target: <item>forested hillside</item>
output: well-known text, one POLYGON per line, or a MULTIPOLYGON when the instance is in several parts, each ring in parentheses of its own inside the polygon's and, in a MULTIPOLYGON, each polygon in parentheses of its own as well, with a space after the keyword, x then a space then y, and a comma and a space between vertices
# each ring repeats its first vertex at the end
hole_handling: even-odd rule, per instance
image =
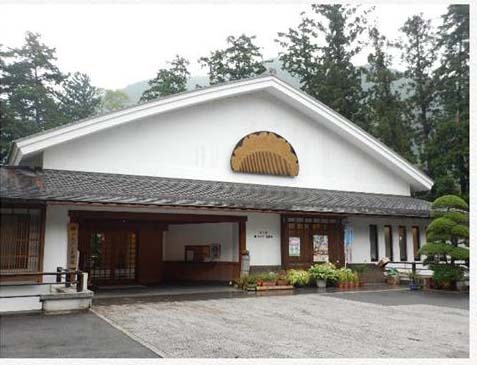
POLYGON ((436 27, 420 13, 404 20, 396 39, 386 39, 371 21, 373 8, 323 4, 311 5, 309 11, 301 14, 301 21, 295 26, 277 33, 276 40, 281 52, 273 60, 264 60, 261 50, 254 35, 231 35, 224 40, 224 47, 216 50, 204 50, 204 55, 197 60, 188 60, 178 55, 168 63, 168 67, 159 69, 153 79, 132 84, 122 90, 104 90, 92 85, 88 75, 80 73, 67 74, 58 69, 56 49, 43 43, 39 34, 27 32, 23 46, 15 49, 0 44, 0 118, 1 124, 0 159, 4 164, 12 141, 30 134, 93 115, 199 87, 256 76, 273 69, 279 77, 296 86, 329 106, 363 128, 422 169, 436 181, 433 190, 422 197, 430 199, 445 194, 459 194, 467 200, 469 192, 469 5, 450 5, 442 16, 442 26, 436 27), (391 67, 393 61, 390 50, 399 51, 403 72, 397 72, 391 67), (364 68, 352 63, 353 57, 366 51, 368 63, 364 68), (192 76, 189 71, 190 62, 197 62, 202 68, 205 76, 192 76))

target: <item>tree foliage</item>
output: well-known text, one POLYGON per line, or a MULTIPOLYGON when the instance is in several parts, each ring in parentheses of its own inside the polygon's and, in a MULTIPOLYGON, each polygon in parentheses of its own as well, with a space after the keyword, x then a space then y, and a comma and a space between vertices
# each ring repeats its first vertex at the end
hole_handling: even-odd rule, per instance
POLYGON ((91 84, 89 76, 83 73, 77 72, 71 75, 63 82, 61 91, 57 93, 59 101, 59 106, 64 118, 68 121, 73 121, 86 118, 98 112, 100 106, 101 100, 100 90, 92 85, 91 84))
POLYGON ((436 88, 433 70, 437 55, 436 43, 436 39, 429 20, 424 19, 422 13, 408 18, 400 30, 405 35, 404 39, 400 44, 402 51, 402 58, 406 66, 404 74, 407 81, 405 86, 409 96, 406 101, 407 110, 416 132, 414 143, 417 148, 417 154, 423 168, 429 171, 429 166, 425 152, 433 131, 435 127, 433 115, 436 107, 436 88))
POLYGON ((100 107, 102 112, 112 112, 116 110, 124 108, 131 104, 128 95, 124 91, 120 90, 102 90, 102 97, 100 107))
POLYGON ((212 51, 208 57, 201 57, 198 62, 204 67, 208 69, 208 75, 210 84, 215 84, 228 81, 238 80, 255 76, 261 74, 267 70, 263 63, 263 57, 259 46, 254 44, 256 37, 243 34, 238 37, 232 36, 227 37, 226 41, 228 46, 224 49, 212 51))
POLYGON ((187 68, 190 63, 184 58, 176 55, 175 59, 168 63, 172 67, 159 69, 156 77, 148 82, 150 88, 144 92, 139 101, 146 101, 181 92, 186 91, 188 78, 189 78, 190 74, 187 68))
POLYGON ((366 28, 368 11, 361 11, 356 7, 338 4, 332 5, 327 5, 314 4, 311 16, 303 13, 300 24, 295 28, 290 28, 287 33, 279 32, 277 41, 282 48, 280 56, 284 68, 299 79, 302 85, 302 89, 338 112, 364 127, 364 121, 362 103, 363 95, 361 87, 361 69, 354 66, 351 59, 361 50, 362 45, 359 38, 366 28))
POLYGON ((396 72, 390 69, 391 57, 386 53, 385 49, 387 44, 386 38, 379 33, 378 29, 374 27, 369 32, 371 42, 373 47, 373 51, 368 57, 368 69, 365 70, 366 77, 371 86, 365 93, 366 97, 366 114, 368 130, 373 134, 378 136, 386 145, 392 148, 403 156, 412 161, 414 159, 411 148, 411 142, 412 138, 411 127, 405 115, 403 108, 403 103, 400 99, 398 91, 393 89, 393 83, 400 77, 396 72))
POLYGON ((469 253, 468 247, 469 243, 468 214, 468 205, 463 199, 457 196, 450 195, 446 195, 435 200, 432 205, 432 215, 433 219, 426 232, 427 241, 425 245, 420 249, 420 253, 426 255, 425 264, 429 264, 434 273, 434 278, 436 281, 453 280, 457 280, 461 277, 463 272, 459 265, 455 265, 455 261, 465 261, 468 267, 469 253))
POLYGON ((436 118, 437 122, 436 128, 428 147, 429 163, 433 176, 437 177, 435 189, 440 188, 441 180, 437 180, 442 177, 447 177, 447 183, 457 185, 457 191, 464 197, 468 197, 469 191, 469 45, 470 41, 469 34, 469 5, 450 5, 447 12, 443 17, 443 23, 438 32, 438 44, 442 54, 436 74, 437 91, 440 113, 436 118))

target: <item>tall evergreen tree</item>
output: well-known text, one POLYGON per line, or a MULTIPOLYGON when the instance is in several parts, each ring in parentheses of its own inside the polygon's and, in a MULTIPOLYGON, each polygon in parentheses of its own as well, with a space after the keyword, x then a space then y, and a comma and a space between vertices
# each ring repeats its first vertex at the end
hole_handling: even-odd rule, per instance
POLYGON ((263 56, 260 50, 260 47, 254 44, 255 36, 247 36, 243 34, 238 37, 230 36, 226 39, 228 46, 226 49, 212 51, 208 57, 201 57, 199 60, 202 66, 208 68, 209 84, 214 84, 222 82, 242 79, 258 75, 267 70, 263 63, 263 56))
POLYGON ((2 89, 2 97, 8 99, 15 118, 25 123, 30 122, 35 123, 36 127, 42 129, 46 127, 55 126, 58 122, 59 113, 54 89, 59 87, 65 77, 54 63, 56 60, 55 49, 47 46, 41 42, 39 34, 27 32, 24 45, 19 48, 14 48, 2 53, 3 62, 1 79, 2 89))
POLYGON ((187 82, 190 74, 187 68, 190 63, 184 58, 176 55, 175 59, 170 62, 169 63, 171 67, 166 69, 166 68, 159 69, 156 77, 148 82, 150 88, 144 92, 139 101, 146 101, 181 92, 186 91, 187 87, 187 82))
POLYGON ((361 87, 361 70, 353 65, 351 60, 361 49, 360 36, 366 27, 368 10, 363 12, 355 7, 340 4, 328 5, 313 4, 312 9, 316 18, 302 14, 302 20, 297 29, 289 29, 288 33, 279 33, 278 41, 284 50, 280 53, 280 59, 283 63, 285 69, 299 78, 304 91, 315 97, 343 115, 366 128, 364 120, 362 103, 363 95, 361 87))
POLYGON ((58 98, 60 102, 60 110, 67 121, 74 121, 88 117, 97 113, 101 102, 101 97, 99 93, 99 89, 91 85, 89 76, 83 73, 76 72, 65 80, 62 85, 62 91, 58 93, 58 98))
POLYGON ((452 189, 452 180, 457 184, 459 193, 467 199, 469 192, 469 39, 469 5, 450 5, 446 13, 443 17, 443 23, 438 32, 438 43, 442 53, 440 65, 436 72, 440 110, 435 134, 429 144, 428 149, 430 167, 436 180, 435 191, 439 189, 441 193, 452 193, 452 191, 445 191, 444 187, 452 189))
POLYGON ((369 68, 365 72, 367 80, 371 85, 366 92, 367 124, 373 134, 381 140, 388 146, 392 148, 410 161, 414 160, 411 148, 411 127, 403 112, 403 106, 398 92, 393 89, 393 83, 400 78, 398 74, 390 69, 391 61, 391 57, 385 53, 386 41, 385 37, 381 35, 375 27, 370 30, 370 38, 372 42, 373 51, 368 57, 369 68))
POLYGON ((436 59, 436 40, 431 25, 430 20, 425 20, 422 14, 409 17, 401 29, 405 36, 404 40, 400 43, 402 50, 402 59, 406 65, 406 69, 404 75, 407 80, 407 93, 409 96, 406 101, 409 112, 409 115, 413 122, 413 126, 416 130, 415 141, 420 162, 423 168, 430 174, 427 158, 425 154, 426 149, 435 127, 434 122, 433 113, 436 107, 435 98, 435 85, 433 73, 436 59))

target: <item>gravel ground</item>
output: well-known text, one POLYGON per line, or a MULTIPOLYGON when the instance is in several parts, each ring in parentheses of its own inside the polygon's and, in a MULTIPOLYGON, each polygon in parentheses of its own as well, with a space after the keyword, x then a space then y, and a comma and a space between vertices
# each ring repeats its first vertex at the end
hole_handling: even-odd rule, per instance
POLYGON ((407 358, 469 357, 469 312, 465 309, 424 304, 400 305, 392 306, 349 300, 339 296, 310 294, 305 295, 219 299, 192 301, 140 303, 121 305, 98 306, 94 309, 113 323, 131 334, 142 342, 159 350, 161 355, 168 357, 243 358, 267 357, 276 358, 384 358, 388 357, 407 358))

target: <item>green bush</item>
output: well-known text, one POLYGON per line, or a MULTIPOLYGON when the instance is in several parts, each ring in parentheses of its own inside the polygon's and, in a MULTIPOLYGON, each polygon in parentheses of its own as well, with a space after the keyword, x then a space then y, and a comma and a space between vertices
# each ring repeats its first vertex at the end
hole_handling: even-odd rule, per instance
POLYGON ((311 267, 308 271, 312 280, 323 280, 329 282, 334 282, 338 280, 338 276, 336 268, 333 264, 329 263, 326 263, 322 264, 316 264, 311 267))
POLYGON ((278 274, 273 272, 264 272, 257 274, 258 278, 259 281, 263 281, 272 282, 276 281, 278 278, 278 274))
POLYGON ((310 283, 310 274, 305 270, 298 270, 292 269, 287 272, 287 279, 290 283, 292 285, 296 287, 301 287, 308 286, 310 283))
POLYGON ((354 279, 355 274, 351 269, 347 268, 343 268, 336 270, 337 280, 337 281, 342 282, 352 282, 354 279))
POLYGON ((459 209, 467 211, 469 207, 467 203, 461 198, 457 196, 453 195, 444 195, 444 196, 437 198, 432 204, 432 209, 446 209, 450 208, 459 209))
POLYGON ((433 280, 439 283, 446 282, 458 281, 462 279, 464 275, 464 270, 460 267, 455 265, 449 264, 439 264, 435 265, 431 265, 431 269, 433 270, 433 280))

